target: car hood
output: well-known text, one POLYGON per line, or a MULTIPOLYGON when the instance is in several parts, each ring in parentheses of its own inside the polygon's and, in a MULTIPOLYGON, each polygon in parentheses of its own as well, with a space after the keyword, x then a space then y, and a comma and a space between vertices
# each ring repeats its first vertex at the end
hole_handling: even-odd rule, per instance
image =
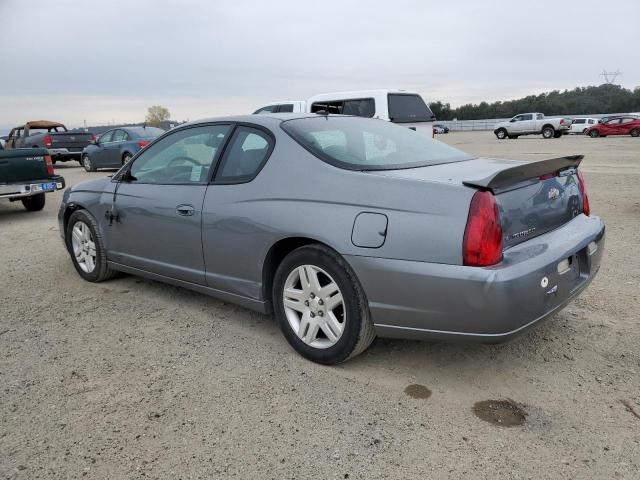
POLYGON ((86 192, 101 192, 105 191, 111 182, 111 177, 103 177, 95 179, 86 181, 73 185, 69 190, 72 192, 77 192, 81 191, 86 192))

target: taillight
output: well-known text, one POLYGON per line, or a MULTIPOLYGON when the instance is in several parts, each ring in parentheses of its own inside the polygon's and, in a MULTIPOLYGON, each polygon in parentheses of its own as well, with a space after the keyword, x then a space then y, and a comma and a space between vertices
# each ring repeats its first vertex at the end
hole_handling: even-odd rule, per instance
POLYGON ((92 134, 91 137, 91 141, 94 142, 96 141, 96 137, 95 134, 92 134))
POLYGON ((151 142, 147 140, 141 140, 137 142, 138 146, 142 149, 143 148, 151 142))
POLYGON ((463 264, 467 266, 489 266, 498 263, 502 260, 503 251, 502 228, 500 222, 498 206, 493 195, 487 191, 477 191, 471 201, 468 218, 463 239, 463 264))
POLYGON ((577 173, 578 181, 580 190, 582 195, 582 199, 583 213, 588 216, 590 215, 590 208, 584 180, 581 172, 578 169, 577 173))
POLYGON ((47 170, 48 175, 53 175, 54 173, 54 169, 51 157, 50 155, 45 155, 45 162, 47 170))
POLYGON ((52 137, 49 135, 45 135, 44 138, 44 143, 45 147, 51 147, 52 143, 52 137))

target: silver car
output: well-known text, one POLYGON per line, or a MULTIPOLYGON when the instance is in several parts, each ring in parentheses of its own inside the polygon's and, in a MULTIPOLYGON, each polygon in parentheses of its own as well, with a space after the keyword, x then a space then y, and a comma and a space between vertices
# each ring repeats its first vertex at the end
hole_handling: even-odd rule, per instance
POLYGON ((577 156, 531 162, 477 158, 404 127, 379 120, 354 117, 311 114, 268 114, 210 119, 183 125, 156 139, 113 176, 84 182, 66 190, 59 212, 60 231, 77 272, 86 280, 98 283, 121 271, 196 290, 264 313, 273 312, 292 347, 308 359, 328 365, 344 361, 364 351, 376 336, 421 339, 457 339, 496 342, 509 338, 561 309, 587 286, 598 270, 604 247, 604 224, 591 214, 577 156))

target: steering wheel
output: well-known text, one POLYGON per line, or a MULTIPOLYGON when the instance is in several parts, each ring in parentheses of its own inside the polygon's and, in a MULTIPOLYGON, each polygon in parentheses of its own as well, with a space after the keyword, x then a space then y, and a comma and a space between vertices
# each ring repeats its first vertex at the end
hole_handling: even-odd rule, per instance
POLYGON ((165 168, 168 168, 172 166, 174 162, 181 160, 189 162, 196 166, 201 166, 201 164, 195 160, 190 157, 186 156, 180 156, 173 159, 167 164, 165 168))

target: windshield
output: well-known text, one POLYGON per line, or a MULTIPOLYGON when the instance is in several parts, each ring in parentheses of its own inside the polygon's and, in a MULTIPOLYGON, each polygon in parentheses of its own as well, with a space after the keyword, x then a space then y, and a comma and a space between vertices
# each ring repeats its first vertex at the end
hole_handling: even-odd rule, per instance
POLYGON ((427 121, 431 121, 435 120, 435 116, 420 96, 416 94, 389 94, 388 99, 389 117, 392 122, 399 123, 403 123, 427 121))
POLYGON ((323 160, 338 167, 353 170, 387 170, 418 167, 467 160, 473 157, 459 150, 409 129, 382 120, 353 117, 320 115, 316 117, 310 117, 291 120, 282 123, 282 128, 300 144, 312 153, 323 160))

